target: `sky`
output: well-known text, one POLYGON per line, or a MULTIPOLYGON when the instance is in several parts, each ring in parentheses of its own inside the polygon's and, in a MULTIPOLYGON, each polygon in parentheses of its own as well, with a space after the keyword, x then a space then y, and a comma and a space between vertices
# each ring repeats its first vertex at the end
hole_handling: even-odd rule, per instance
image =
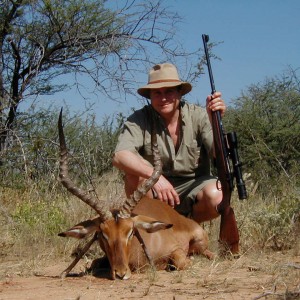
MULTIPOLYGON (((211 42, 223 42, 214 48, 214 53, 222 59, 211 61, 216 89, 222 92, 223 99, 230 104, 231 99, 236 98, 252 84, 262 83, 265 79, 281 75, 291 67, 295 69, 300 68, 300 0, 165 0, 167 6, 178 13, 183 19, 178 29, 178 34, 187 51, 192 51, 203 47, 201 34, 209 34, 211 42)), ((130 114, 132 108, 139 108, 143 105, 134 98, 131 103, 126 102, 120 103, 109 101, 103 101, 103 97, 89 99, 89 103, 95 103, 93 107, 99 122, 106 116, 121 112, 126 115, 130 114)), ((211 92, 208 74, 206 72, 193 87, 192 92, 184 97, 190 102, 204 104, 206 96, 211 92)), ((81 95, 73 90, 56 96, 57 101, 61 103, 62 99, 75 111, 81 111, 85 105, 81 95)), ((147 83, 147 73, 143 81, 147 83)))

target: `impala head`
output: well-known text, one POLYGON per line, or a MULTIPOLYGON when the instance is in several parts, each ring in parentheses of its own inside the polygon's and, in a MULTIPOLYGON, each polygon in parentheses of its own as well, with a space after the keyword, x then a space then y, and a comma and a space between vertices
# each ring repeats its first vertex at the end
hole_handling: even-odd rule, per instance
POLYGON ((152 187, 157 181, 161 173, 162 168, 156 141, 156 135, 153 131, 152 139, 154 158, 154 170, 152 176, 141 185, 134 193, 131 198, 126 200, 120 211, 112 213, 107 207, 106 203, 97 199, 87 192, 80 189, 73 183, 68 174, 68 153, 65 140, 62 123, 62 113, 61 111, 58 123, 60 147, 60 178, 62 183, 69 191, 91 207, 97 212, 98 217, 80 223, 71 228, 67 231, 59 234, 59 236, 68 236, 78 238, 82 238, 92 233, 97 232, 99 242, 101 247, 106 254, 109 260, 111 268, 112 279, 118 278, 125 279, 130 278, 131 274, 129 263, 129 258, 132 239, 138 229, 144 230, 150 233, 163 229, 170 228, 173 224, 167 224, 145 216, 131 216, 131 212, 139 201, 152 187))

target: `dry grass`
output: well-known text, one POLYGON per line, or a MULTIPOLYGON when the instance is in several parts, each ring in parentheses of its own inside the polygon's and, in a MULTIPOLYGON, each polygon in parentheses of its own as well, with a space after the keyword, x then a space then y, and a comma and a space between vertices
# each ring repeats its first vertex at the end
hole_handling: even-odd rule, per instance
MULTIPOLYGON (((22 275, 35 273, 40 266, 47 265, 50 261, 54 262, 57 258, 62 259, 69 260, 70 254, 76 250, 84 241, 79 241, 72 239, 66 239, 58 237, 57 234, 62 231, 85 219, 95 216, 95 212, 77 198, 61 190, 60 186, 45 191, 29 185, 26 190, 15 190, 0 187, 0 221, 2 225, 2 234, 0 237, 0 262, 4 264, 7 259, 11 262, 0 271, 0 276, 13 269, 17 273, 22 275)), ((124 200, 124 196, 118 191, 122 191, 122 184, 118 173, 111 173, 103 176, 95 185, 97 188, 97 195, 99 199, 107 199, 111 207, 118 205, 124 200)), ((89 252, 90 257, 99 252, 99 248, 95 244, 89 252)))
MULTIPOLYGON (((281 202, 273 199, 263 199, 254 193, 250 194, 250 198, 242 202, 233 198, 232 204, 235 210, 240 230, 242 256, 236 260, 224 260, 217 258, 213 261, 209 261, 202 258, 195 258, 193 266, 184 272, 172 272, 172 283, 177 284, 184 284, 187 278, 192 278, 199 273, 199 269, 203 270, 202 276, 194 283, 200 287, 205 287, 213 293, 217 291, 229 291, 235 287, 234 280, 242 269, 249 271, 249 277, 262 276, 263 280, 261 284, 264 290, 275 297, 267 299, 280 299, 275 295, 279 290, 282 295, 299 290, 299 261, 284 261, 283 257, 287 253, 292 257, 299 257, 300 253, 299 236, 299 202, 294 201, 293 194, 291 197, 290 206, 284 207, 281 202), (273 217, 279 214, 279 218, 273 217)), ((50 191, 41 191, 33 187, 23 191, 0 188, 1 205, 0 218, 2 225, 2 234, 0 238, 0 260, 1 265, 0 278, 4 278, 13 273, 21 275, 38 274, 42 268, 58 260, 67 262, 64 267, 62 264, 61 271, 70 261, 70 255, 78 246, 78 241, 71 239, 64 239, 57 236, 58 233, 77 223, 94 215, 93 211, 76 198, 66 193, 57 186, 50 191)), ((120 205, 124 200, 123 185, 120 176, 116 171, 102 177, 96 183, 98 199, 107 199, 112 207, 120 205)), ((204 228, 209 232, 210 240, 210 249, 215 252, 219 251, 217 239, 220 219, 204 224, 204 228)), ((83 267, 89 265, 93 259, 99 257, 99 247, 95 244, 83 260, 83 267)), ((157 284, 157 273, 150 269, 146 276, 150 286, 157 284)))

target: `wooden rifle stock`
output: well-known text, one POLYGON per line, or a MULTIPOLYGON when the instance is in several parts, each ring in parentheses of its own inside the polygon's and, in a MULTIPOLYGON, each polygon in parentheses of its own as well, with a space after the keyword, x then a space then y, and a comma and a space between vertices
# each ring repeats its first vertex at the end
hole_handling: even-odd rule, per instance
MULTIPOLYGON (((219 240, 231 253, 236 254, 239 252, 239 234, 233 209, 230 205, 231 195, 234 187, 233 182, 233 175, 231 172, 229 158, 231 155, 228 143, 227 136, 224 131, 221 115, 220 111, 212 112, 212 127, 214 140, 215 160, 217 169, 218 179, 217 185, 221 184, 222 185, 217 187, 222 189, 223 197, 221 202, 218 206, 217 209, 221 216, 219 240)), ((234 175, 240 177, 236 179, 241 183, 238 187, 240 199, 246 199, 246 192, 244 183, 241 176, 240 163, 238 162, 237 149, 234 150, 235 155, 234 159, 236 172, 234 169, 234 175)), ((207 45, 209 39, 208 35, 203 34, 202 36, 211 86, 211 94, 216 93, 213 77, 207 45)))

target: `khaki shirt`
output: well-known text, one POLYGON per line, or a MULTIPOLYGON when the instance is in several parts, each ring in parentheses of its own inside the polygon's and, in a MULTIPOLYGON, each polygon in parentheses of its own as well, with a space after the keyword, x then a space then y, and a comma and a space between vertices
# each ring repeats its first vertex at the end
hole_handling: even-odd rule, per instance
MULTIPOLYGON (((212 150, 213 140, 212 130, 206 110, 196 105, 181 101, 182 133, 182 137, 180 145, 176 153, 175 148, 169 132, 164 123, 163 119, 155 112, 158 117, 156 128, 157 132, 157 140, 163 166, 163 175, 167 178, 174 179, 179 177, 192 178, 203 176, 210 175, 210 158, 212 150)), ((128 150, 139 154, 153 165, 153 159, 151 147, 151 111, 154 111, 150 105, 146 105, 141 109, 134 112, 126 121, 122 132, 119 137, 115 152, 123 150, 128 150)))

